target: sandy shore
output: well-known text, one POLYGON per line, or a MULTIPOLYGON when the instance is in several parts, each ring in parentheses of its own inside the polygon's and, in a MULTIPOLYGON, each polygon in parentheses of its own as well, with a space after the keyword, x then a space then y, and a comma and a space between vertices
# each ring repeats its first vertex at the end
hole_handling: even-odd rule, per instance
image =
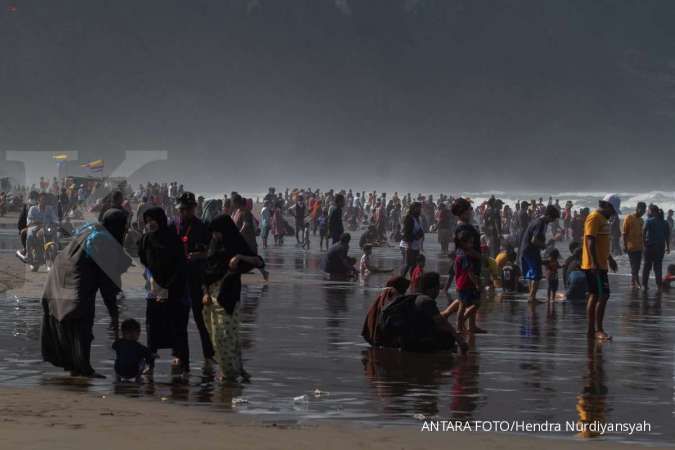
POLYGON ((8 449, 100 449, 143 449, 147 450, 188 449, 318 449, 438 449, 457 448, 465 450, 478 449, 539 449, 543 447, 554 450, 577 449, 621 449, 635 446, 598 441, 583 441, 575 439, 552 439, 491 433, 435 433, 421 432, 418 426, 405 427, 377 428, 355 424, 322 424, 301 426, 262 424, 254 418, 235 414, 200 410, 196 408, 144 400, 60 391, 48 388, 17 389, 13 388, 0 388, 0 447, 8 449))

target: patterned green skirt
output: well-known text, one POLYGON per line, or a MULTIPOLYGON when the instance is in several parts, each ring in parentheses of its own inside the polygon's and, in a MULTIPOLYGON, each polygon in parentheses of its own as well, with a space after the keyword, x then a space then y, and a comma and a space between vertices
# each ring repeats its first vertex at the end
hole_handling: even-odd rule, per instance
POLYGON ((214 347, 215 354, 214 356, 220 367, 224 380, 231 381, 236 381, 241 377, 245 377, 246 373, 243 368, 243 364, 241 355, 240 334, 239 304, 236 305, 232 314, 228 314, 223 307, 213 300, 211 303, 203 306, 203 315, 206 327, 214 347))

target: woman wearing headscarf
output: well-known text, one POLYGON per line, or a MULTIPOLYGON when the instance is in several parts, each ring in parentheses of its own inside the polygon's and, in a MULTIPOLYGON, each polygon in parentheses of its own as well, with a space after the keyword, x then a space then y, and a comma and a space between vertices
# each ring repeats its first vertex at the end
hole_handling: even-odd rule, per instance
POLYGON ((374 346, 382 346, 387 344, 379 333, 377 321, 381 311, 387 304, 397 297, 405 294, 411 282, 402 276, 394 276, 388 280, 384 289, 382 290, 368 310, 362 329, 362 337, 369 343, 374 346))
POLYGON ((103 377, 95 372, 90 363, 90 354, 95 314, 95 299, 97 291, 101 291, 104 300, 117 290, 121 283, 121 275, 131 266, 131 258, 125 253, 122 245, 127 228, 127 214, 117 209, 109 209, 102 217, 102 224, 89 224, 79 230, 69 245, 57 255, 52 271, 50 271, 42 298, 43 316, 41 335, 41 348, 43 360, 70 372, 72 376, 103 377))
POLYGON ((235 381, 239 378, 248 379, 248 375, 243 368, 239 335, 240 324, 239 317, 239 306, 241 294, 241 274, 256 268, 264 268, 264 261, 251 250, 230 217, 222 214, 212 221, 209 227, 212 237, 204 279, 204 302, 203 315, 215 352, 215 357, 220 367, 223 380, 235 381))
POLYGON ((222 209, 221 200, 217 199, 211 199, 205 201, 202 210, 201 219, 204 223, 208 225, 212 220, 222 213, 221 211, 222 209))
MULTIPOLYGON (((168 220, 163 208, 153 207, 144 212, 143 220, 146 225, 146 231, 139 243, 139 258, 145 269, 144 276, 146 280, 146 302, 147 346, 153 354, 163 348, 172 348, 174 359, 174 370, 183 374, 189 372, 189 352, 187 331, 190 307, 190 303, 186 296, 185 259, 183 244, 173 228, 168 226, 168 220)), ((153 368, 149 367, 145 374, 152 375, 153 368)))

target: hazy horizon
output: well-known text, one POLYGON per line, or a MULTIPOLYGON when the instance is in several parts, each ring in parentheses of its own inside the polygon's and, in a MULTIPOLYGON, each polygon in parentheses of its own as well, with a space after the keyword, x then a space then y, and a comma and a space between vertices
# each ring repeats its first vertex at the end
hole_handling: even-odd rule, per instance
MULTIPOLYGON (((270 186, 336 187, 371 186, 388 191, 439 192, 530 191, 535 192, 606 191, 639 192, 658 190, 675 191, 672 180, 674 153, 675 2, 527 1, 492 2, 460 0, 316 0, 132 1, 75 0, 65 3, 16 1, 16 11, 0 10, 0 35, 5 43, 0 80, 0 161, 6 151, 39 150, 77 150, 81 160, 106 159, 108 171, 121 161, 125 150, 167 150, 169 160, 148 165, 130 180, 179 180, 195 190, 259 192, 270 186)), ((2 162, 0 176, 20 174, 18 165, 2 162)))

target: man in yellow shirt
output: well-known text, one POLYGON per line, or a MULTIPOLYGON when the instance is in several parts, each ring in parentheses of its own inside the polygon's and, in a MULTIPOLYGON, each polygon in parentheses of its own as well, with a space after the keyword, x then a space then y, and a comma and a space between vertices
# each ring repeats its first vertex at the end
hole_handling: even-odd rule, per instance
POLYGON ((582 261, 581 268, 585 271, 588 283, 589 293, 587 304, 588 326, 588 338, 594 337, 599 340, 608 340, 612 338, 603 330, 603 324, 605 309, 610 293, 608 275, 609 268, 616 273, 617 264, 610 254, 610 232, 608 219, 613 215, 620 213, 620 198, 615 194, 607 194, 599 203, 598 209, 589 214, 585 221, 582 251, 582 261))
POLYGON ((623 232, 624 252, 628 255, 631 268, 631 284, 634 289, 640 289, 639 274, 644 244, 643 243, 643 220, 642 218, 646 211, 646 204, 643 202, 638 202, 635 213, 625 217, 623 224, 623 232))

